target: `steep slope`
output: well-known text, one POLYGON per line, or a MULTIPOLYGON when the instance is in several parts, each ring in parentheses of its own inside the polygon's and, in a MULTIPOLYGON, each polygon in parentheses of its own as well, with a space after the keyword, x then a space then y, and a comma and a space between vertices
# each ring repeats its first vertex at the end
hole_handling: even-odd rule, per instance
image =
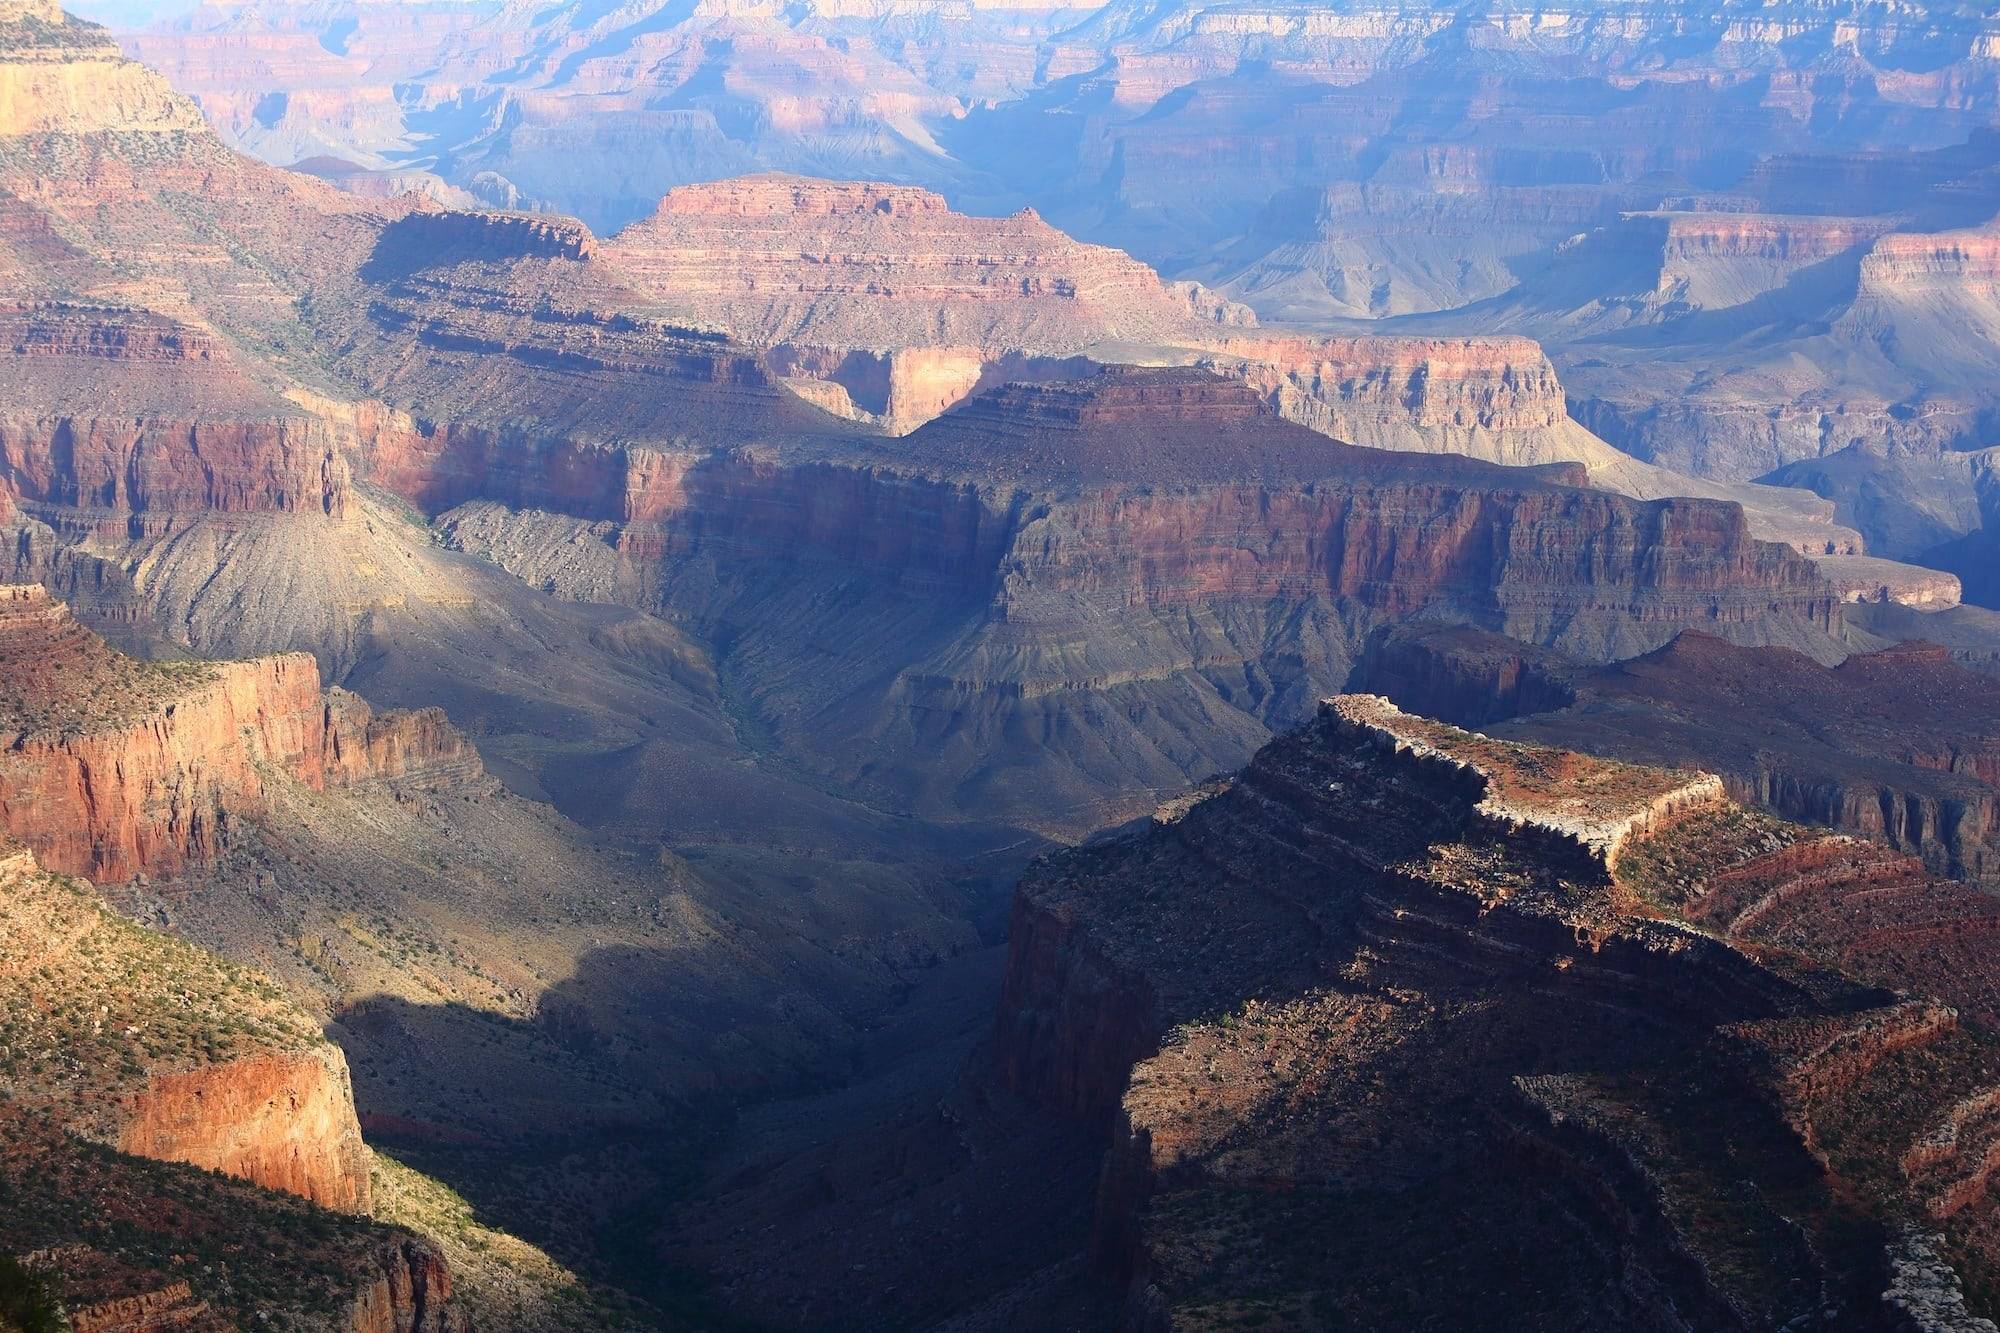
POLYGON ((1044 861, 1021 886, 996 1052, 1002 1079, 1047 1108, 1105 1127, 1112 1141, 1099 1187, 1094 1257, 1126 1291, 1126 1319, 1171 1329, 1373 1321, 1501 1328, 1563 1317, 1644 1327, 1982 1328, 1972 1311, 1992 1301, 1991 1213, 1972 1106, 1991 1079, 1990 988, 1970 957, 1996 920, 1985 897, 1855 842, 1761 819, 1730 804, 1716 778, 1498 742, 1405 715, 1376 697, 1333 699, 1311 725, 1268 746, 1230 785, 1132 836, 1044 861))
MULTIPOLYGON (((814 788, 738 734, 708 646, 643 613, 558 603, 485 564, 442 550, 409 509, 352 479, 382 439, 419 456, 429 442, 485 448, 517 500, 590 487, 571 472, 597 428, 696 432, 711 445, 762 430, 833 424, 770 382, 753 357, 714 338, 583 309, 568 323, 486 310, 491 290, 405 292, 413 249, 442 262, 561 258, 575 224, 438 214, 411 200, 376 205, 234 155, 198 126, 149 135, 107 127, 95 106, 53 131, 0 142, 0 180, 13 204, 1 249, 19 283, 0 362, 12 406, 0 432, 0 485, 11 576, 56 582, 90 626, 150 655, 295 655, 253 667, 141 666, 89 649, 115 679, 203 680, 200 710, 36 738, 18 815, 65 867, 124 882, 134 910, 180 923, 232 957, 257 960, 330 1015, 382 996, 375 1040, 395 1054, 362 1079, 364 1099, 415 1124, 464 1115, 589 1127, 659 1111, 650 1088, 602 1072, 633 1049, 707 1048, 661 1067, 671 1095, 780 1082, 823 1068, 864 1013, 893 997, 903 969, 966 946, 1005 855, 962 874, 959 856, 1020 838, 978 827, 945 834, 814 788), (466 741, 423 721, 410 739, 452 748, 435 785, 414 774, 344 783, 330 771, 334 741, 396 758, 395 725, 319 691, 322 677, 418 708, 442 704, 478 738, 513 789, 577 814, 591 829, 492 789, 466 741), (406 1080, 412 1049, 434 1058, 498 1013, 521 1021, 496 1068, 462 1067, 476 1089, 406 1080), (131 786, 83 819, 49 804, 119 763, 131 786), (533 1021, 546 994, 569 1035, 619 1033, 594 1062, 580 1059, 533 1021), (425 402, 425 421, 381 407, 356 380, 425 402), (540 414, 529 431, 499 428, 524 403, 540 414), (435 972, 410 966, 416 939, 441 956, 435 972), (155 892, 133 872, 202 884, 155 892), (774 1020, 715 1021, 740 1002, 774 1020), (709 858, 712 877, 687 872, 679 853, 709 858), (748 1054, 716 1033, 755 1031, 748 1054), (521 1077, 510 1059, 558 1071, 521 1077), (666 1026, 624 1022, 636 1006, 666 1026), (798 999, 769 1010, 773 987, 798 999)), ((154 76, 106 48, 101 30, 64 20, 11 54, 15 63, 113 70, 125 84, 173 100, 154 76)), ((431 474, 419 494, 458 484, 431 474)))
MULTIPOLYGON (((635 434, 825 433, 827 425, 779 395, 773 377, 836 415, 904 434, 970 395, 1001 383, 1068 379, 1104 360, 1198 365, 1255 385, 1283 415, 1340 439, 1378 447, 1467 454, 1506 463, 1584 462, 1594 485, 1644 499, 1689 495, 1743 502, 1758 534, 1813 554, 1858 552, 1860 538, 1830 522, 1828 506, 1787 488, 1713 483, 1674 474, 1619 453, 1568 418, 1562 386, 1541 350, 1523 339, 1315 338, 1225 333, 1215 325, 1238 315, 1183 284, 1167 286, 1125 256, 1076 244, 1032 218, 980 219, 954 213, 925 191, 758 176, 674 191, 656 216, 604 244, 576 225, 495 214, 417 214, 390 228, 369 268, 387 288, 348 347, 362 384, 426 417, 448 410, 482 459, 450 466, 491 472, 496 448, 520 448, 524 415, 564 432, 627 438, 635 434), (762 351, 762 364, 686 328, 704 329, 762 351), (647 392, 661 375, 680 382, 669 411, 647 392), (467 417, 496 423, 476 435, 467 417)), ((448 437, 415 448, 452 447, 448 437)))
MULTIPOLYGON (((188 1011, 156 998, 179 992, 147 982, 114 999, 89 998, 129 974, 124 962, 77 935, 79 922, 146 941, 74 887, 51 909, 23 889, 7 901, 39 916, 14 932, 36 997, 5 1041, 35 1078, 13 1083, 11 1106, 73 1101, 99 1138, 130 1151, 213 1166, 349 1208, 374 1193, 355 1118, 402 1153, 457 1149, 440 1168, 535 1241, 605 1276, 590 1239, 604 1212, 641 1207, 684 1148, 677 1143, 633 1160, 620 1145, 714 1102, 825 1076, 908 972, 971 944, 979 884, 947 885, 944 856, 923 845, 892 865, 833 860, 818 871, 840 894, 787 869, 789 850, 766 846, 757 857, 715 846, 700 870, 651 844, 599 838, 485 779, 477 753, 435 711, 379 715, 344 690, 321 694, 311 658, 298 654, 246 663, 142 663, 111 652, 38 589, 15 589, 4 602, 10 737, 0 794, 9 829, 97 877, 119 910, 211 948, 231 965, 163 941, 164 958, 212 968, 217 996, 188 1011), (567 1144, 558 1160, 519 1172, 523 1143, 567 1144), (93 1054, 99 1041, 143 1043, 150 1055, 93 1054), (492 1198, 494 1162, 509 1163, 507 1199, 492 1198), (85 1035, 34 1019, 42 1004, 85 1035), (259 1047, 265 1008, 284 1020, 259 1047), (236 982, 253 965, 277 984, 236 982), (79 972, 55 968, 74 944, 79 972)), ((385 1166, 393 1182, 386 1215, 435 1235, 464 1270, 467 1309, 527 1319, 504 1327, 577 1328, 617 1322, 588 1285, 533 1245, 473 1218, 443 1185, 385 1166)), ((796 836, 830 854, 829 834, 808 809, 796 836)))
POLYGON ((310 1021, 268 984, 192 949, 122 922, 80 886, 46 875, 14 844, 5 897, 8 950, 10 1091, 19 1108, 59 1108, 68 1128, 138 1156, 192 1163, 351 1213, 369 1211, 368 1163, 355 1114, 345 1062, 310 1021), (143 989, 120 984, 122 971, 149 978, 143 989), (88 1031, 76 1030, 76 1014, 88 1015, 88 1031))

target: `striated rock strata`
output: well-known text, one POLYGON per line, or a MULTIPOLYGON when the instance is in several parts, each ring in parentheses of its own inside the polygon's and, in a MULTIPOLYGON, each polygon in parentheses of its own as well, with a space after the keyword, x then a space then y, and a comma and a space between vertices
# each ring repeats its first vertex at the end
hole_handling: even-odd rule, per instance
POLYGON ((916 188, 774 176, 755 176, 671 190, 653 216, 622 231, 606 250, 642 293, 683 319, 763 347, 789 342, 866 348, 944 346, 1066 354, 1103 341, 1156 342, 1189 338, 1201 324, 1255 322, 1248 310, 1223 303, 1190 286, 1168 286, 1153 270, 1117 251, 1075 242, 1027 210, 1007 218, 974 218, 952 211, 937 194, 916 188))
POLYGON ((1972 958, 2000 923, 1986 897, 1867 844, 1782 823, 1735 806, 1713 778, 1487 738, 1404 714, 1377 697, 1328 700, 1312 724, 1265 747, 1241 774, 1137 833, 1040 862, 1018 893, 995 1054, 1007 1085, 1110 1136, 1097 1196, 1094 1260, 1124 1290, 1126 1322, 1148 1328, 1210 1327, 1220 1317, 1321 1326, 1351 1319, 1414 1325, 1479 1309, 1482 1324, 1613 1321, 1625 1327, 1973 1328, 1998 1296, 1989 1173, 1993 990, 1972 958))
POLYGON ((1350 447, 1278 418, 1252 387, 1192 370, 1159 370, 991 390, 903 439, 698 454, 647 449, 499 448, 477 432, 382 438, 374 472, 443 517, 451 541, 525 574, 542 569, 555 513, 597 524, 584 543, 601 553, 572 595, 623 600, 722 630, 763 675, 757 699, 780 741, 848 780, 934 800, 942 772, 991 809, 1051 805, 1050 790, 1178 786, 1239 758, 1346 675, 1361 637, 1383 620, 1422 612, 1613 658, 1656 646, 1688 623, 1825 654, 1839 603, 1808 560, 1752 537, 1739 507, 1697 499, 1641 502, 1586 488, 1575 464, 1530 471, 1350 447), (802 636, 793 628, 826 604, 843 606, 839 634, 802 636), (1013 739, 1050 730, 1075 741, 1032 750, 1013 739), (525 507, 510 514, 467 500, 525 507))
POLYGON ((140 662, 121 655, 69 618, 68 609, 37 586, 0 587, 0 654, 9 678, 0 691, 9 743, 0 759, 0 830, 31 847, 51 869, 113 883, 140 874, 167 874, 218 855, 236 820, 254 820, 262 808, 267 770, 314 789, 366 781, 448 780, 477 774, 477 756, 436 711, 377 717, 352 696, 323 697, 316 665, 308 654, 292 654, 243 662, 140 662))

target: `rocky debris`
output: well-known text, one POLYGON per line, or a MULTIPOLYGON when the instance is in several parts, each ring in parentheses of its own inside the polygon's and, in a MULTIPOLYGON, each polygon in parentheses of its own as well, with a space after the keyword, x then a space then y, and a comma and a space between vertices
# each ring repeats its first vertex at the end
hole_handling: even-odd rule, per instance
POLYGON ((1901 1245, 1891 1260, 1892 1283, 1883 1300, 1899 1318, 1895 1333, 1992 1333, 2000 1325, 1969 1313, 1959 1278, 1939 1252, 1944 1238, 1913 1228, 1906 1232, 1901 1245))
POLYGON ((0 1109, 0 1185, 10 1205, 0 1223, 0 1244, 48 1283, 69 1317, 65 1327, 96 1333, 169 1330, 209 1333, 259 1323, 340 1333, 463 1333, 469 1326, 435 1246, 411 1233, 179 1164, 154 1162, 90 1146, 62 1133, 56 1124, 0 1109))

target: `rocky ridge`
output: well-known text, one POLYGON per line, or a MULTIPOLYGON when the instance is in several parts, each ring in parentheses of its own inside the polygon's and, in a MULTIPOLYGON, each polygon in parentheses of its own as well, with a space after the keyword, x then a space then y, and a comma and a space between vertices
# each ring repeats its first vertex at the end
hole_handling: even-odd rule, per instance
POLYGON ((1853 656, 1831 669, 1777 649, 1745 651, 1699 633, 1686 634, 1654 653, 1597 669, 1477 631, 1398 631, 1374 645, 1355 679, 1391 693, 1408 706, 1508 735, 1649 763, 1693 764, 1719 772, 1735 799, 1769 808, 1788 818, 1843 828, 1919 857, 1936 872, 1983 880, 1994 872, 1995 780, 1991 712, 1996 702, 1992 679, 1953 662, 1944 647, 1912 643, 1853 656), (1922 708, 1885 706, 1885 699, 1922 698, 1922 708))
POLYGON ((1975 891, 1929 879, 1913 860, 1743 811, 1706 778, 1486 738, 1405 715, 1378 698, 1330 700, 1313 724, 1268 746, 1236 779, 1135 835, 1044 861, 1021 886, 996 1051, 1007 1084, 1111 1133, 1097 1204, 1096 1259, 1125 1285, 1127 1319, 1175 1329, 1252 1318, 1307 1325, 1360 1315, 1421 1320, 1479 1293, 1490 1318, 1607 1309, 1637 1327, 1674 1319, 1714 1327, 1899 1327, 1976 1328, 1992 1294, 1991 1204, 1970 1107, 1992 1079, 1991 992, 1967 957, 1996 916, 1975 891), (1908 914, 1885 900, 1934 899, 1938 947, 1879 928, 1908 914), (1681 1114, 1689 1100, 1728 1110, 1728 1145, 1681 1114), (1342 1241, 1358 1208, 1372 1220, 1366 1248, 1342 1241), (1932 1160, 1940 1119, 1965 1129, 1932 1160), (1476 1220, 1511 1218, 1503 1241, 1476 1220))

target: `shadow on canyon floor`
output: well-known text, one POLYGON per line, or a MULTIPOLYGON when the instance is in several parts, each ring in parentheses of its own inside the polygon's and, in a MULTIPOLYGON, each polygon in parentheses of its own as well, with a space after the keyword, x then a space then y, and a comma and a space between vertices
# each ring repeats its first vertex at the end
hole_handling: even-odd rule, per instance
POLYGON ((523 1236, 588 1277, 652 1308, 662 1328, 917 1328, 1028 1277, 1059 1291, 1057 1310, 1095 1308, 1107 1298, 1080 1269, 1101 1142, 1030 1111, 990 1085, 979 1046, 991 1033, 1004 946, 992 942, 918 971, 889 1004, 833 1032, 800 1030, 797 1047, 777 1038, 785 1024, 746 1031, 725 1001, 691 1017, 713 1040, 699 1053, 628 1008, 673 958, 611 947, 586 955, 573 978, 549 989, 530 1019, 375 995, 346 1008, 328 1031, 348 1053, 365 1134, 376 1150, 446 1182, 472 1204, 481 1222, 523 1236), (723 1082, 731 1066, 762 1076, 723 1082))

